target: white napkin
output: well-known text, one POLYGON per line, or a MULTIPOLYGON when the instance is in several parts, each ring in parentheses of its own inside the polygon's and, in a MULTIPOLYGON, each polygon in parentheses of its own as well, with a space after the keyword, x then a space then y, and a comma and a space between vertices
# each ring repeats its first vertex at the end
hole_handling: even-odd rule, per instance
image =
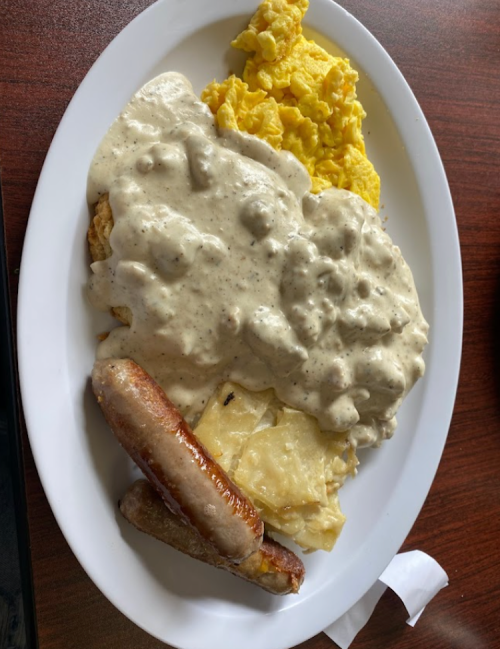
POLYGON ((341 649, 347 649, 361 629, 365 626, 372 614, 376 605, 388 586, 398 595, 403 602, 409 614, 407 624, 414 626, 421 615, 425 607, 440 590, 448 585, 448 577, 446 573, 436 561, 424 552, 416 550, 396 555, 374 585, 370 589, 354 606, 335 622, 324 630, 325 634, 329 636, 341 649))

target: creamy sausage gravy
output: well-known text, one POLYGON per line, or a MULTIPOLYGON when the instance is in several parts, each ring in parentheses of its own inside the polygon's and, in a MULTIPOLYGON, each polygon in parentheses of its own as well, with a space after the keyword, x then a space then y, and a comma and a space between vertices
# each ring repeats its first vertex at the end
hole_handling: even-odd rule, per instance
POLYGON ((234 131, 217 131, 210 111, 196 96, 186 78, 171 71, 152 80, 137 93, 111 127, 95 155, 89 174, 88 199, 92 205, 102 193, 108 192, 115 222, 110 239, 113 254, 109 259, 91 264, 90 299, 101 310, 127 305, 133 315, 131 325, 116 327, 98 347, 98 357, 130 357, 152 374, 190 423, 194 422, 218 384, 229 379, 253 391, 273 387, 282 402, 315 416, 323 430, 348 431, 354 446, 377 445, 394 432, 396 411, 413 384, 425 372, 422 357, 428 326, 421 313, 412 275, 400 252, 384 231, 376 211, 356 195, 338 188, 311 195, 308 172, 290 153, 278 153, 258 138, 234 131))

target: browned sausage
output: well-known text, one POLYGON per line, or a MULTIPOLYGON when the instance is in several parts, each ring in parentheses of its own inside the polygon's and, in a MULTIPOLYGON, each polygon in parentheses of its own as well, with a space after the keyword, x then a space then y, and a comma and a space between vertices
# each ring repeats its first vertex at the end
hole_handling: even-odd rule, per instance
POLYGON ((201 536, 222 556, 237 564, 261 547, 263 533, 263 524, 255 508, 239 490, 198 441, 187 424, 160 387, 143 369, 129 359, 96 360, 92 374, 93 389, 107 421, 120 443, 142 470, 171 510, 196 529, 201 536))
POLYGON ((124 517, 138 529, 170 545, 176 549, 194 558, 214 566, 228 571, 257 585, 274 594, 284 595, 298 592, 304 577, 305 571, 302 561, 291 551, 265 536, 259 550, 237 566, 221 557, 188 526, 168 510, 152 486, 146 480, 139 480, 130 487, 120 503, 120 509, 124 517))

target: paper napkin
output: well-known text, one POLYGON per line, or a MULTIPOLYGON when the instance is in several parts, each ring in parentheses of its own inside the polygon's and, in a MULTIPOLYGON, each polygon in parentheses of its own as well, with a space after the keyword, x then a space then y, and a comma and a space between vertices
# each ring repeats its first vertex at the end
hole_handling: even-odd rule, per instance
POLYGON ((448 585, 448 577, 446 573, 436 561, 424 552, 416 550, 396 555, 373 586, 354 606, 335 622, 324 630, 325 634, 329 636, 341 649, 347 649, 361 629, 365 626, 384 592, 388 586, 399 596, 408 611, 409 617, 407 624, 414 626, 426 606, 441 589, 448 585))

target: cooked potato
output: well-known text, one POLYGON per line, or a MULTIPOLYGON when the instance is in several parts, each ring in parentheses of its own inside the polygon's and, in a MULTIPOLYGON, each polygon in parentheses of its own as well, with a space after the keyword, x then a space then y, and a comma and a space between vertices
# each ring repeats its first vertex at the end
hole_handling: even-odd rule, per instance
POLYGON ((194 432, 203 444, 256 506, 269 531, 279 532, 291 538, 304 548, 331 550, 341 532, 345 519, 340 509, 338 492, 348 475, 354 475, 358 463, 354 451, 347 442, 345 435, 334 435, 321 432, 315 419, 301 412, 286 407, 275 398, 272 390, 255 393, 229 382, 221 386, 208 404, 194 432))

